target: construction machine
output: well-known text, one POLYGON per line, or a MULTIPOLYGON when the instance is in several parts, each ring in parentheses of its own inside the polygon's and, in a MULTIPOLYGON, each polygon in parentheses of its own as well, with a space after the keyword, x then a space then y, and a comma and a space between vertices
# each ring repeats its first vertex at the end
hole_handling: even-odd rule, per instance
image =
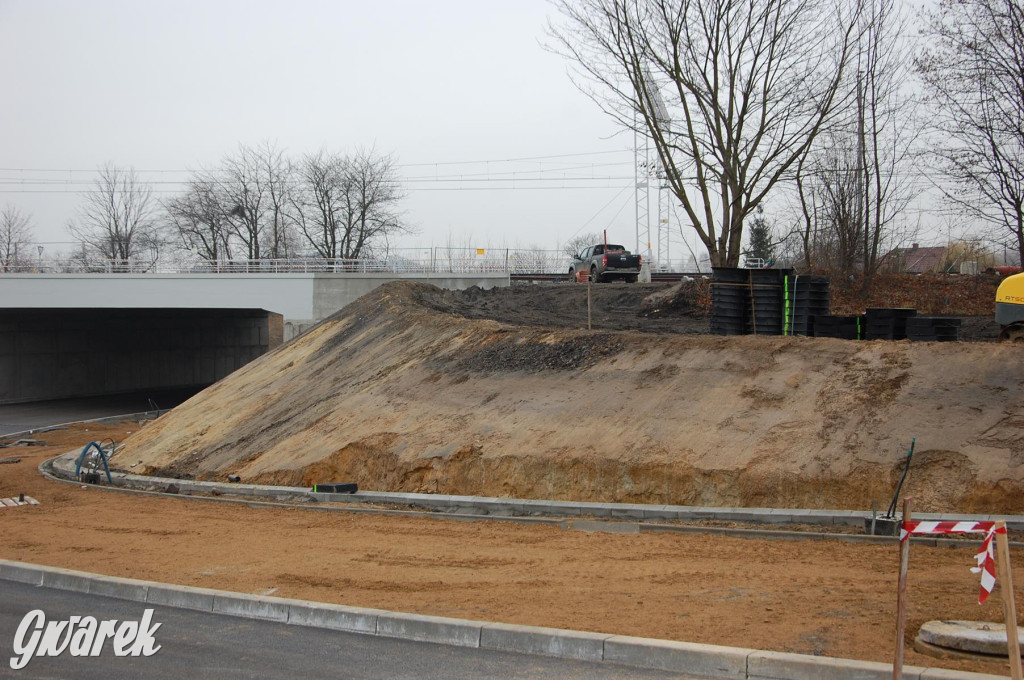
POLYGON ((1001 326, 999 341, 1024 342, 1024 272, 1007 277, 999 286, 996 295, 996 320, 1001 326))

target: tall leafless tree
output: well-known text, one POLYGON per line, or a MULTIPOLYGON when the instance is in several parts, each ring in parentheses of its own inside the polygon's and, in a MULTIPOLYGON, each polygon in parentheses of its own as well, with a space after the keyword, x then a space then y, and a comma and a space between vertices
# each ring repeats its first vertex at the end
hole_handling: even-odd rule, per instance
POLYGON ((393 157, 389 155, 379 155, 371 150, 359 150, 350 157, 347 164, 347 179, 344 197, 346 218, 343 236, 340 240, 340 254, 346 258, 358 258, 370 250, 387 253, 392 236, 410 232, 409 228, 403 221, 398 205, 404 196, 393 157))
POLYGON ((1024 9, 1019 0, 940 0, 938 8, 926 15, 926 37, 930 39, 915 61, 934 105, 935 149, 955 187, 945 191, 946 196, 969 215, 1012 235, 1017 244, 1018 255, 1024 259, 1024 9))
POLYGON ((245 249, 248 260, 289 257, 292 243, 290 228, 291 223, 287 211, 290 200, 290 166, 282 150, 269 141, 255 146, 241 145, 236 152, 225 157, 218 169, 199 174, 197 180, 214 186, 219 200, 226 210, 226 218, 229 229, 245 249))
POLYGON ((297 185, 293 202, 300 230, 317 253, 327 258, 356 259, 374 253, 387 252, 390 237, 409 231, 398 208, 400 201, 404 197, 393 158, 370 150, 360 150, 350 155, 321 151, 303 158, 296 171, 297 185))
POLYGON ((808 267, 815 266, 843 274, 853 274, 861 260, 863 244, 863 177, 860 173, 862 159, 854 139, 848 135, 830 134, 822 138, 822 149, 815 154, 809 175, 800 174, 798 185, 804 228, 802 236, 805 263, 808 267))
POLYGON ((76 217, 68 222, 67 227, 70 234, 84 245, 92 253, 109 260, 124 263, 142 256, 150 257, 159 246, 160 240, 155 202, 149 185, 140 179, 133 168, 121 168, 109 162, 100 167, 98 176, 91 190, 86 192, 76 217))
POLYGON ((739 262, 744 221, 779 181, 786 179, 839 109, 843 82, 854 42, 859 8, 854 0, 839 0, 824 3, 808 0, 557 0, 565 25, 551 27, 557 50, 577 64, 577 84, 622 125, 650 136, 670 187, 715 266, 736 266, 739 262))
POLYGON ((857 52, 856 104, 859 165, 856 172, 862 203, 858 217, 862 225, 861 268, 863 273, 862 294, 867 295, 884 252, 897 242, 908 224, 906 208, 919 193, 913 180, 913 164, 918 161, 917 144, 920 136, 916 97, 907 87, 911 79, 912 57, 908 42, 902 38, 909 24, 897 0, 866 0, 857 52))
POLYGON ((348 190, 347 161, 343 154, 321 151, 306 155, 296 165, 295 175, 298 184, 292 195, 293 206, 299 228, 302 234, 317 254, 325 258, 335 259, 341 257, 341 242, 344 237, 346 221, 346 202, 344 198, 348 190))
POLYGON ((28 250, 32 240, 31 220, 30 216, 22 212, 18 207, 8 203, 0 213, 0 272, 16 271, 21 264, 31 261, 31 254, 28 250))
POLYGON ((166 201, 164 205, 172 231, 183 249, 194 252, 204 260, 213 263, 230 258, 230 233, 227 214, 230 210, 225 208, 221 196, 213 182, 194 179, 189 182, 185 192, 166 201))

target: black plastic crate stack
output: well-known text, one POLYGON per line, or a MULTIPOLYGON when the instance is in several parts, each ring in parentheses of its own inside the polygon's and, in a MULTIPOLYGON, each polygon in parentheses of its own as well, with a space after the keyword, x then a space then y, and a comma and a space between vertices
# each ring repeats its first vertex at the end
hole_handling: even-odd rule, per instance
POLYGON ((863 339, 865 332, 865 322, 863 316, 848 316, 827 315, 813 317, 813 333, 815 337, 829 337, 853 340, 863 339))
POLYGON ((906 331, 908 339, 912 341, 937 341, 942 342, 957 341, 961 319, 957 318, 933 317, 918 317, 907 319, 906 331))
MULTIPOLYGON (((781 335, 783 330, 783 283, 789 270, 771 269, 753 269, 748 271, 753 284, 752 289, 753 302, 752 307, 748 310, 747 325, 748 333, 767 335, 781 335)), ((748 287, 748 298, 751 293, 748 287)))
POLYGON ((828 316, 830 309, 830 282, 827 276, 803 276, 789 275, 783 279, 783 335, 813 335, 813 318, 819 316, 828 316))
POLYGON ((721 335, 742 335, 746 333, 746 320, 749 292, 745 286, 739 285, 748 283, 745 270, 725 268, 713 268, 712 286, 711 333, 721 335))
POLYGON ((866 328, 865 339, 872 340, 880 339, 897 340, 905 339, 907 335, 907 320, 916 316, 918 310, 910 308, 867 308, 866 313, 866 328))
POLYGON ((781 335, 783 330, 783 295, 784 279, 792 270, 776 269, 753 269, 713 268, 712 289, 711 332, 722 335, 761 334, 781 335))

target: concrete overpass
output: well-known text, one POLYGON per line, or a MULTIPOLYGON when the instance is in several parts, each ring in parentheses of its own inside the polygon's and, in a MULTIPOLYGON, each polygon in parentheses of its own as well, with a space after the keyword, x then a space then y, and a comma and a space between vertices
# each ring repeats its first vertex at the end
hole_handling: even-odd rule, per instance
POLYGON ((451 289, 509 286, 509 273, 452 274, 340 273, 78 274, 0 274, 0 403, 9 403, 211 384, 389 280, 412 280, 451 289))

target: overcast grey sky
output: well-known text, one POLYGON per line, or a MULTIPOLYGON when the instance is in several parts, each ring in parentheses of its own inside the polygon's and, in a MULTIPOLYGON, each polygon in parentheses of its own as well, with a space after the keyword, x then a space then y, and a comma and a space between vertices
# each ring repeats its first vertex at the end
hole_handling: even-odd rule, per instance
POLYGON ((547 19, 556 13, 546 0, 462 0, 359 2, 300 0, 285 2, 226 0, 159 2, 147 0, 0 0, 0 204, 11 203, 34 215, 36 239, 53 248, 70 238, 63 228, 99 163, 133 166, 166 197, 191 170, 212 165, 240 144, 272 140, 295 156, 323 147, 343 151, 369 146, 397 157, 409 194, 404 204, 408 220, 420 231, 398 245, 444 246, 451 235, 476 247, 528 245, 555 248, 576 233, 609 228, 610 239, 635 243, 632 140, 571 84, 564 59, 543 49, 547 19))

